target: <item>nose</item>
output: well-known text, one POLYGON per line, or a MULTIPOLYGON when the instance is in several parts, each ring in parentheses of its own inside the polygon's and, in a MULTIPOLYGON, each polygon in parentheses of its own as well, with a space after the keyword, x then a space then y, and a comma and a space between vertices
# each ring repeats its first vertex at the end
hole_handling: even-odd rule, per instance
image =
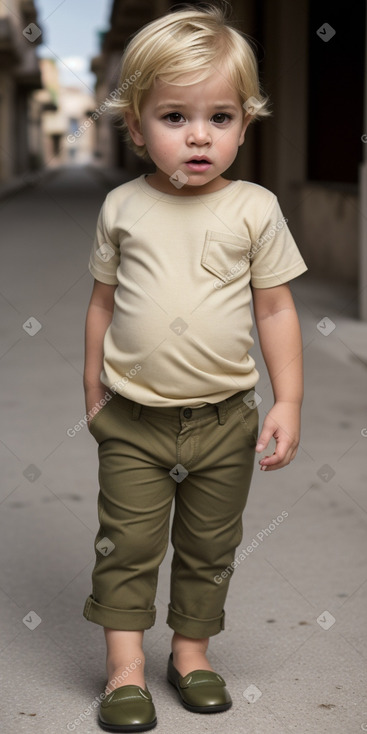
POLYGON ((211 144, 212 141, 210 127, 210 123, 202 120, 198 120, 191 123, 189 129, 188 133, 187 140, 188 145, 195 145, 199 146, 211 144))

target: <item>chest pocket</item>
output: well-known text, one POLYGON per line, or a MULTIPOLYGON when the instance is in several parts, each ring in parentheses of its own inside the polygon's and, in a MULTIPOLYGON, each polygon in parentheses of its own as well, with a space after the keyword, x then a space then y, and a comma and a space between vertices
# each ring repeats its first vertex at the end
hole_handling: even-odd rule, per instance
POLYGON ((223 282, 227 283, 239 277, 248 269, 250 261, 249 255, 251 247, 251 240, 245 237, 233 235, 228 233, 223 233, 207 230, 201 260, 201 265, 223 282))

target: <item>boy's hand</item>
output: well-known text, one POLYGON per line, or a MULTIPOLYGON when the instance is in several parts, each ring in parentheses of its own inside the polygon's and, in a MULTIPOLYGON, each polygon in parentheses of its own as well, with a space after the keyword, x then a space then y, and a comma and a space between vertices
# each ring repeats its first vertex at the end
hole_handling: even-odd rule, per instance
POLYGON ((256 447, 257 452, 263 451, 267 446, 272 436, 277 444, 276 449, 272 456, 267 456, 259 461, 262 470, 270 471, 284 467, 292 461, 296 454, 300 438, 300 419, 301 407, 298 403, 290 402, 276 402, 265 418, 261 432, 256 447))
POLYGON ((97 386, 92 388, 85 389, 85 401, 87 418, 88 426, 91 419, 95 414, 94 409, 96 408, 100 409, 102 407, 101 400, 106 398, 106 394, 111 393, 109 394, 113 395, 112 391, 108 390, 106 386, 101 383, 101 387, 97 386))

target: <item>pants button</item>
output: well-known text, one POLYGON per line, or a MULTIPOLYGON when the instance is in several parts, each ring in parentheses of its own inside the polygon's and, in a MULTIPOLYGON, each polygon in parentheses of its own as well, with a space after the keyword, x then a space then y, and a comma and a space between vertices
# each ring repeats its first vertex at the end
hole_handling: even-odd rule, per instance
POLYGON ((184 417, 188 419, 191 418, 192 414, 192 410, 189 408, 185 408, 183 412, 184 417))

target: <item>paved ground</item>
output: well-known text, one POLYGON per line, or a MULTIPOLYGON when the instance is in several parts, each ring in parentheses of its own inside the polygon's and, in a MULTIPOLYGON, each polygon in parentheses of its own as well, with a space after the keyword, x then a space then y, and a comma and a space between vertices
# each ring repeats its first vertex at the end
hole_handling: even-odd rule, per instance
MULTIPOLYGON (((353 289, 328 286, 307 274, 291 283, 303 330, 306 392, 301 443, 296 461, 284 470, 267 474, 256 470, 244 519, 244 539, 239 550, 253 543, 254 548, 235 570, 226 606, 226 630, 210 640, 210 662, 225 678, 235 704, 230 711, 208 717, 184 711, 165 676, 172 632, 166 625, 171 547, 160 569, 156 625, 145 633, 146 677, 156 705, 159 721, 156 734, 196 732, 262 734, 301 732, 348 734, 367 730, 366 669, 366 549, 367 416, 366 407, 367 325, 357 321, 353 289), (325 315, 336 325, 328 336, 325 315), (288 514, 277 526, 271 522, 283 512, 288 514)), ((2 731, 44 734, 79 731, 85 734, 99 731, 92 702, 103 689, 105 678, 105 648, 102 628, 83 619, 82 610, 90 590, 96 530, 97 464, 96 443, 85 429, 69 439, 65 431, 84 415, 82 384, 84 319, 92 283, 87 264, 98 211, 107 190, 123 180, 122 176, 84 169, 52 171, 42 182, 0 201, 1 228, 3 247, 0 286, 2 314, 1 372, 2 376, 0 454, 2 470, 1 495, 1 607, 2 731)), ((260 417, 271 407, 272 392, 258 347, 252 350, 262 376, 256 388, 261 397, 260 417)))

